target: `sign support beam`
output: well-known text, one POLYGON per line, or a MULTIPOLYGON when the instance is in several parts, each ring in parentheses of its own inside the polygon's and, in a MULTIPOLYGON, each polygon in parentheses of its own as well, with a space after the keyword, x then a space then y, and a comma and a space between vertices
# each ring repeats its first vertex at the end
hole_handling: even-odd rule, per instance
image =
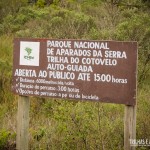
POLYGON ((17 137, 16 142, 17 150, 28 150, 29 144, 28 145, 29 137, 28 135, 29 131, 28 133, 29 125, 29 114, 30 102, 29 97, 25 96, 19 96, 18 101, 18 105, 17 120, 17 137))
POLYGON ((136 105, 134 106, 130 106, 126 105, 125 107, 125 111, 124 126, 124 150, 135 150, 135 146, 132 146, 130 142, 135 139, 136 139, 136 105))

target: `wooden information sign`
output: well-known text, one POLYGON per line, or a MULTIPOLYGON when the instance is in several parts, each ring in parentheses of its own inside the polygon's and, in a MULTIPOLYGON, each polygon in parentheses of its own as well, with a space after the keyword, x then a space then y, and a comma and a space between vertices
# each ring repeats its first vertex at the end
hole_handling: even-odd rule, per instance
POLYGON ((135 42, 102 41, 75 40, 37 39, 18 39, 20 38, 14 40, 14 51, 13 74, 13 85, 12 89, 15 94, 26 96, 36 96, 69 99, 83 100, 87 100, 105 102, 122 104, 129 105, 135 105, 136 93, 136 75, 137 53, 137 43, 135 42))
POLYGON ((28 150, 29 109, 30 103, 28 96, 34 96, 58 98, 63 99, 86 100, 121 104, 125 104, 124 133, 124 150, 136 150, 131 145, 129 141, 136 138, 136 91, 137 69, 137 42, 102 41, 83 40, 39 39, 34 39, 18 38, 14 40, 13 67, 13 75, 12 90, 15 94, 19 95, 18 104, 17 127, 17 150, 28 150))

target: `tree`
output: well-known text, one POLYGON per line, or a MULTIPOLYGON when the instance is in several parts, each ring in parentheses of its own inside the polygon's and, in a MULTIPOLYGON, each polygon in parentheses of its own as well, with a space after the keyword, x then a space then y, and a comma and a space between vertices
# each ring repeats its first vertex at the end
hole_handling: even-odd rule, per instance
POLYGON ((16 0, 18 1, 14 0, 1 0, 0 3, 0 20, 1 20, 8 14, 12 14, 12 15, 18 12, 20 8, 21 7, 26 5, 28 1, 29 0, 16 0))

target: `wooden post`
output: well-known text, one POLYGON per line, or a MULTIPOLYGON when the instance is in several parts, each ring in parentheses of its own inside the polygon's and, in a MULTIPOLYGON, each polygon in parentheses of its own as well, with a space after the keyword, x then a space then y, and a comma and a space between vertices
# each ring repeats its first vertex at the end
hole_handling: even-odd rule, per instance
POLYGON ((125 106, 125 116, 124 120, 125 118, 124 123, 124 150, 135 150, 135 146, 133 146, 130 144, 130 140, 132 140, 136 139, 136 106, 125 106))
POLYGON ((17 150, 28 150, 28 140, 29 142, 28 136, 29 130, 28 132, 29 126, 29 110, 30 104, 29 97, 25 96, 19 96, 18 101, 18 106, 17 121, 17 133, 16 146, 17 150))

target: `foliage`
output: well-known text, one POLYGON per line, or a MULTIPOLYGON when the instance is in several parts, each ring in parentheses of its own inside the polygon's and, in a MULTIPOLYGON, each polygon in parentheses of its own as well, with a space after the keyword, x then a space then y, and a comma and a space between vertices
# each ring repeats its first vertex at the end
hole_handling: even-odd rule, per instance
POLYGON ((3 101, 0 101, 0 103, 5 102, 7 102, 11 100, 12 94, 10 90, 11 77, 12 63, 12 37, 10 36, 1 36, 0 39, 0 99, 3 101))
MULTIPOLYGON (((137 139, 150 138, 150 130, 149 126, 150 122, 149 118, 150 114, 149 110, 150 104, 150 83, 150 33, 150 18, 148 1, 141 1, 135 0, 126 2, 125 0, 119 1, 105 0, 29 0, 31 1, 21 0, 17 1, 13 0, 0 1, 0 97, 1 101, 0 112, 0 118, 1 122, 0 131, 0 146, 7 148, 14 142, 16 129, 16 121, 15 123, 17 104, 17 96, 14 96, 11 92, 12 57, 13 47, 13 37, 55 38, 76 39, 109 40, 115 40, 128 41, 133 40, 138 42, 139 55, 138 62, 138 89, 137 122, 137 139)), ((119 150, 123 149, 123 123, 124 107, 121 105, 106 104, 85 102, 75 102, 67 100, 62 100, 38 98, 32 97, 31 100, 30 123, 30 127, 29 131, 30 135, 30 149, 51 149, 55 150, 59 149, 72 150, 93 150, 98 149, 115 150, 119 150)), ((144 147, 143 149, 148 149, 148 147, 144 147)), ((136 149, 141 149, 141 146, 136 149)))
POLYGON ((32 20, 25 24, 26 28, 23 29, 17 32, 17 36, 24 37, 22 36, 31 37, 44 37, 63 38, 75 38, 79 37, 82 38, 89 32, 91 28, 95 28, 95 24, 93 20, 90 16, 86 16, 85 14, 79 13, 74 12, 76 11, 71 11, 63 9, 62 10, 59 8, 56 10, 53 8, 48 9, 49 13, 43 17, 41 16, 39 20, 39 18, 32 20), (36 29, 35 27, 36 25, 36 29))
POLYGON ((22 7, 21 9, 20 7, 19 13, 16 15, 8 15, 3 19, 3 23, 1 24, 0 25, 0 34, 7 33, 15 33, 15 32, 24 28, 25 28, 24 25, 31 20, 32 23, 32 19, 38 19, 42 18, 49 13, 47 10, 43 10, 39 8, 39 10, 33 9, 32 7, 26 8, 27 7, 22 7))
MULTIPOLYGON (((48 99, 50 100, 45 101, 41 106, 40 112, 33 113, 35 121, 37 117, 42 114, 46 116, 46 120, 44 119, 40 120, 39 126, 32 126, 30 129, 30 134, 32 135, 31 142, 36 143, 33 148, 39 149, 43 148, 44 149, 48 148, 49 149, 64 149, 68 150, 73 149, 73 150, 80 149, 101 149, 104 147, 108 149, 114 149, 114 147, 120 149, 123 145, 123 119, 122 121, 123 113, 123 107, 118 107, 114 105, 110 105, 104 104, 104 105, 97 103, 83 102, 85 103, 77 102, 72 102, 56 100, 48 99), (48 125, 51 128, 47 128, 48 125), (119 135, 116 138, 116 134, 119 135), (117 113, 119 110, 120 114, 117 113), (112 115, 114 116, 112 119, 112 115), (119 145, 118 143, 119 140, 119 145)), ((35 122, 32 120, 31 124, 35 122)))
POLYGON ((38 7, 43 8, 45 4, 45 0, 38 0, 36 4, 37 4, 38 7))
POLYGON ((2 149, 6 144, 10 133, 4 130, 5 131, 0 131, 0 149, 2 149))
POLYGON ((20 7, 25 6, 26 5, 28 1, 26 0, 16 0, 18 1, 14 0, 1 0, 0 3, 0 21, 2 21, 4 17, 8 15, 9 14, 13 15, 17 13, 20 7))
POLYGON ((9 143, 9 139, 12 139, 10 138, 14 139, 15 135, 16 134, 13 134, 10 132, 3 129, 4 130, 0 130, 0 150, 9 149, 13 150, 14 149, 16 148, 14 146, 16 145, 13 143, 9 143))

